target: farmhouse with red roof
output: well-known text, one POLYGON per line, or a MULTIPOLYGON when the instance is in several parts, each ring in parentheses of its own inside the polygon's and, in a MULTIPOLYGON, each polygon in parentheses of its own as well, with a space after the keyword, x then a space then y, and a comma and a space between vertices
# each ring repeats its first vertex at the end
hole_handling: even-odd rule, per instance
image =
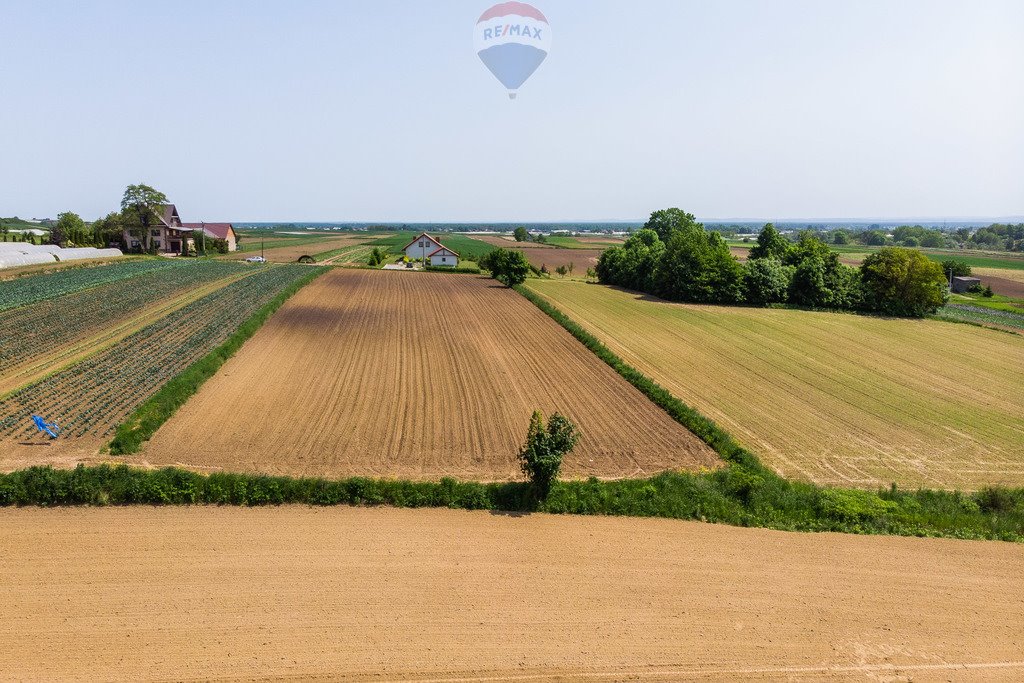
MULTIPOLYGON (((164 254, 182 254, 184 249, 189 250, 194 249, 194 239, 200 237, 200 232, 205 233, 207 239, 217 239, 226 241, 228 251, 235 251, 237 247, 237 238, 231 223, 183 223, 174 204, 166 204, 156 211, 157 223, 150 225, 150 244, 156 252, 164 254)), ((126 228, 123 233, 123 239, 128 251, 141 251, 144 246, 137 235, 132 235, 126 228)))

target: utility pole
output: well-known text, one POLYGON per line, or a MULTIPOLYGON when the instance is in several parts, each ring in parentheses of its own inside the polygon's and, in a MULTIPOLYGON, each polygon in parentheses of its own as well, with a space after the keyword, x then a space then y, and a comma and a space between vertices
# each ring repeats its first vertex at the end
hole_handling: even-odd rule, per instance
POLYGON ((264 242, 262 236, 261 239, 261 258, 264 258, 264 242))

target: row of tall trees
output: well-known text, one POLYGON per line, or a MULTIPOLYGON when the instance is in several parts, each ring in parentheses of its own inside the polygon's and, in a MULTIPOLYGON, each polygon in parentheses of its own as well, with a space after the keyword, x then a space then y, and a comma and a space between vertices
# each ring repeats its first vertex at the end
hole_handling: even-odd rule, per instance
POLYGON ((708 231, 690 214, 676 208, 653 212, 649 221, 622 246, 604 251, 596 268, 599 281, 651 293, 670 300, 726 304, 745 303, 763 305, 782 303, 814 308, 876 311, 892 315, 922 316, 937 309, 946 301, 946 280, 940 264, 932 262, 918 251, 897 247, 884 248, 867 258, 859 270, 845 265, 823 240, 809 232, 802 234, 797 242, 790 242, 769 223, 762 229, 745 265, 734 256, 720 233, 708 231))

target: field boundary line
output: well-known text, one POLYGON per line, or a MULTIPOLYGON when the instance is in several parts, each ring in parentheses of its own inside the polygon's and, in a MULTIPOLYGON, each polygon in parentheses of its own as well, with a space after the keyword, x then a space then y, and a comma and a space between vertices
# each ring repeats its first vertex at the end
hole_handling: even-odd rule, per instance
POLYGON ((16 367, 0 376, 0 400, 4 400, 21 389, 67 369, 98 354, 139 330, 162 319, 201 298, 254 274, 255 271, 233 274, 206 284, 163 303, 152 306, 127 321, 119 323, 92 336, 75 342, 27 365, 16 367))
POLYGON ((167 382, 155 393, 132 412, 123 423, 117 426, 114 437, 107 447, 112 454, 123 455, 138 452, 146 441, 230 358, 236 353, 287 300, 305 286, 330 269, 324 268, 311 268, 310 272, 291 283, 245 321, 223 342, 209 353, 193 363, 167 382))

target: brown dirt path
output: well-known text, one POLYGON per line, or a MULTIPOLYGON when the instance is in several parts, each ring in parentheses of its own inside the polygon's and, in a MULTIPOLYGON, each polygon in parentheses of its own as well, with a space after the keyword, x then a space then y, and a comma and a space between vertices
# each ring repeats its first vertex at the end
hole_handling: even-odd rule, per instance
POLYGON ((525 298, 490 279, 466 275, 335 269, 314 281, 289 300, 243 348, 155 435, 135 462, 154 465, 177 465, 197 469, 334 477, 357 475, 435 480, 445 476, 479 480, 521 479, 516 457, 533 411, 562 412, 579 425, 583 439, 563 464, 566 477, 635 477, 673 469, 713 468, 722 464, 716 454, 609 368, 525 298))
POLYGON ((149 680, 373 680, 466 681, 695 680, 1008 681, 1024 679, 1024 547, 1006 543, 776 532, 668 520, 494 515, 461 511, 286 507, 273 509, 141 508, 0 510, 0 670, 4 679, 149 680))

